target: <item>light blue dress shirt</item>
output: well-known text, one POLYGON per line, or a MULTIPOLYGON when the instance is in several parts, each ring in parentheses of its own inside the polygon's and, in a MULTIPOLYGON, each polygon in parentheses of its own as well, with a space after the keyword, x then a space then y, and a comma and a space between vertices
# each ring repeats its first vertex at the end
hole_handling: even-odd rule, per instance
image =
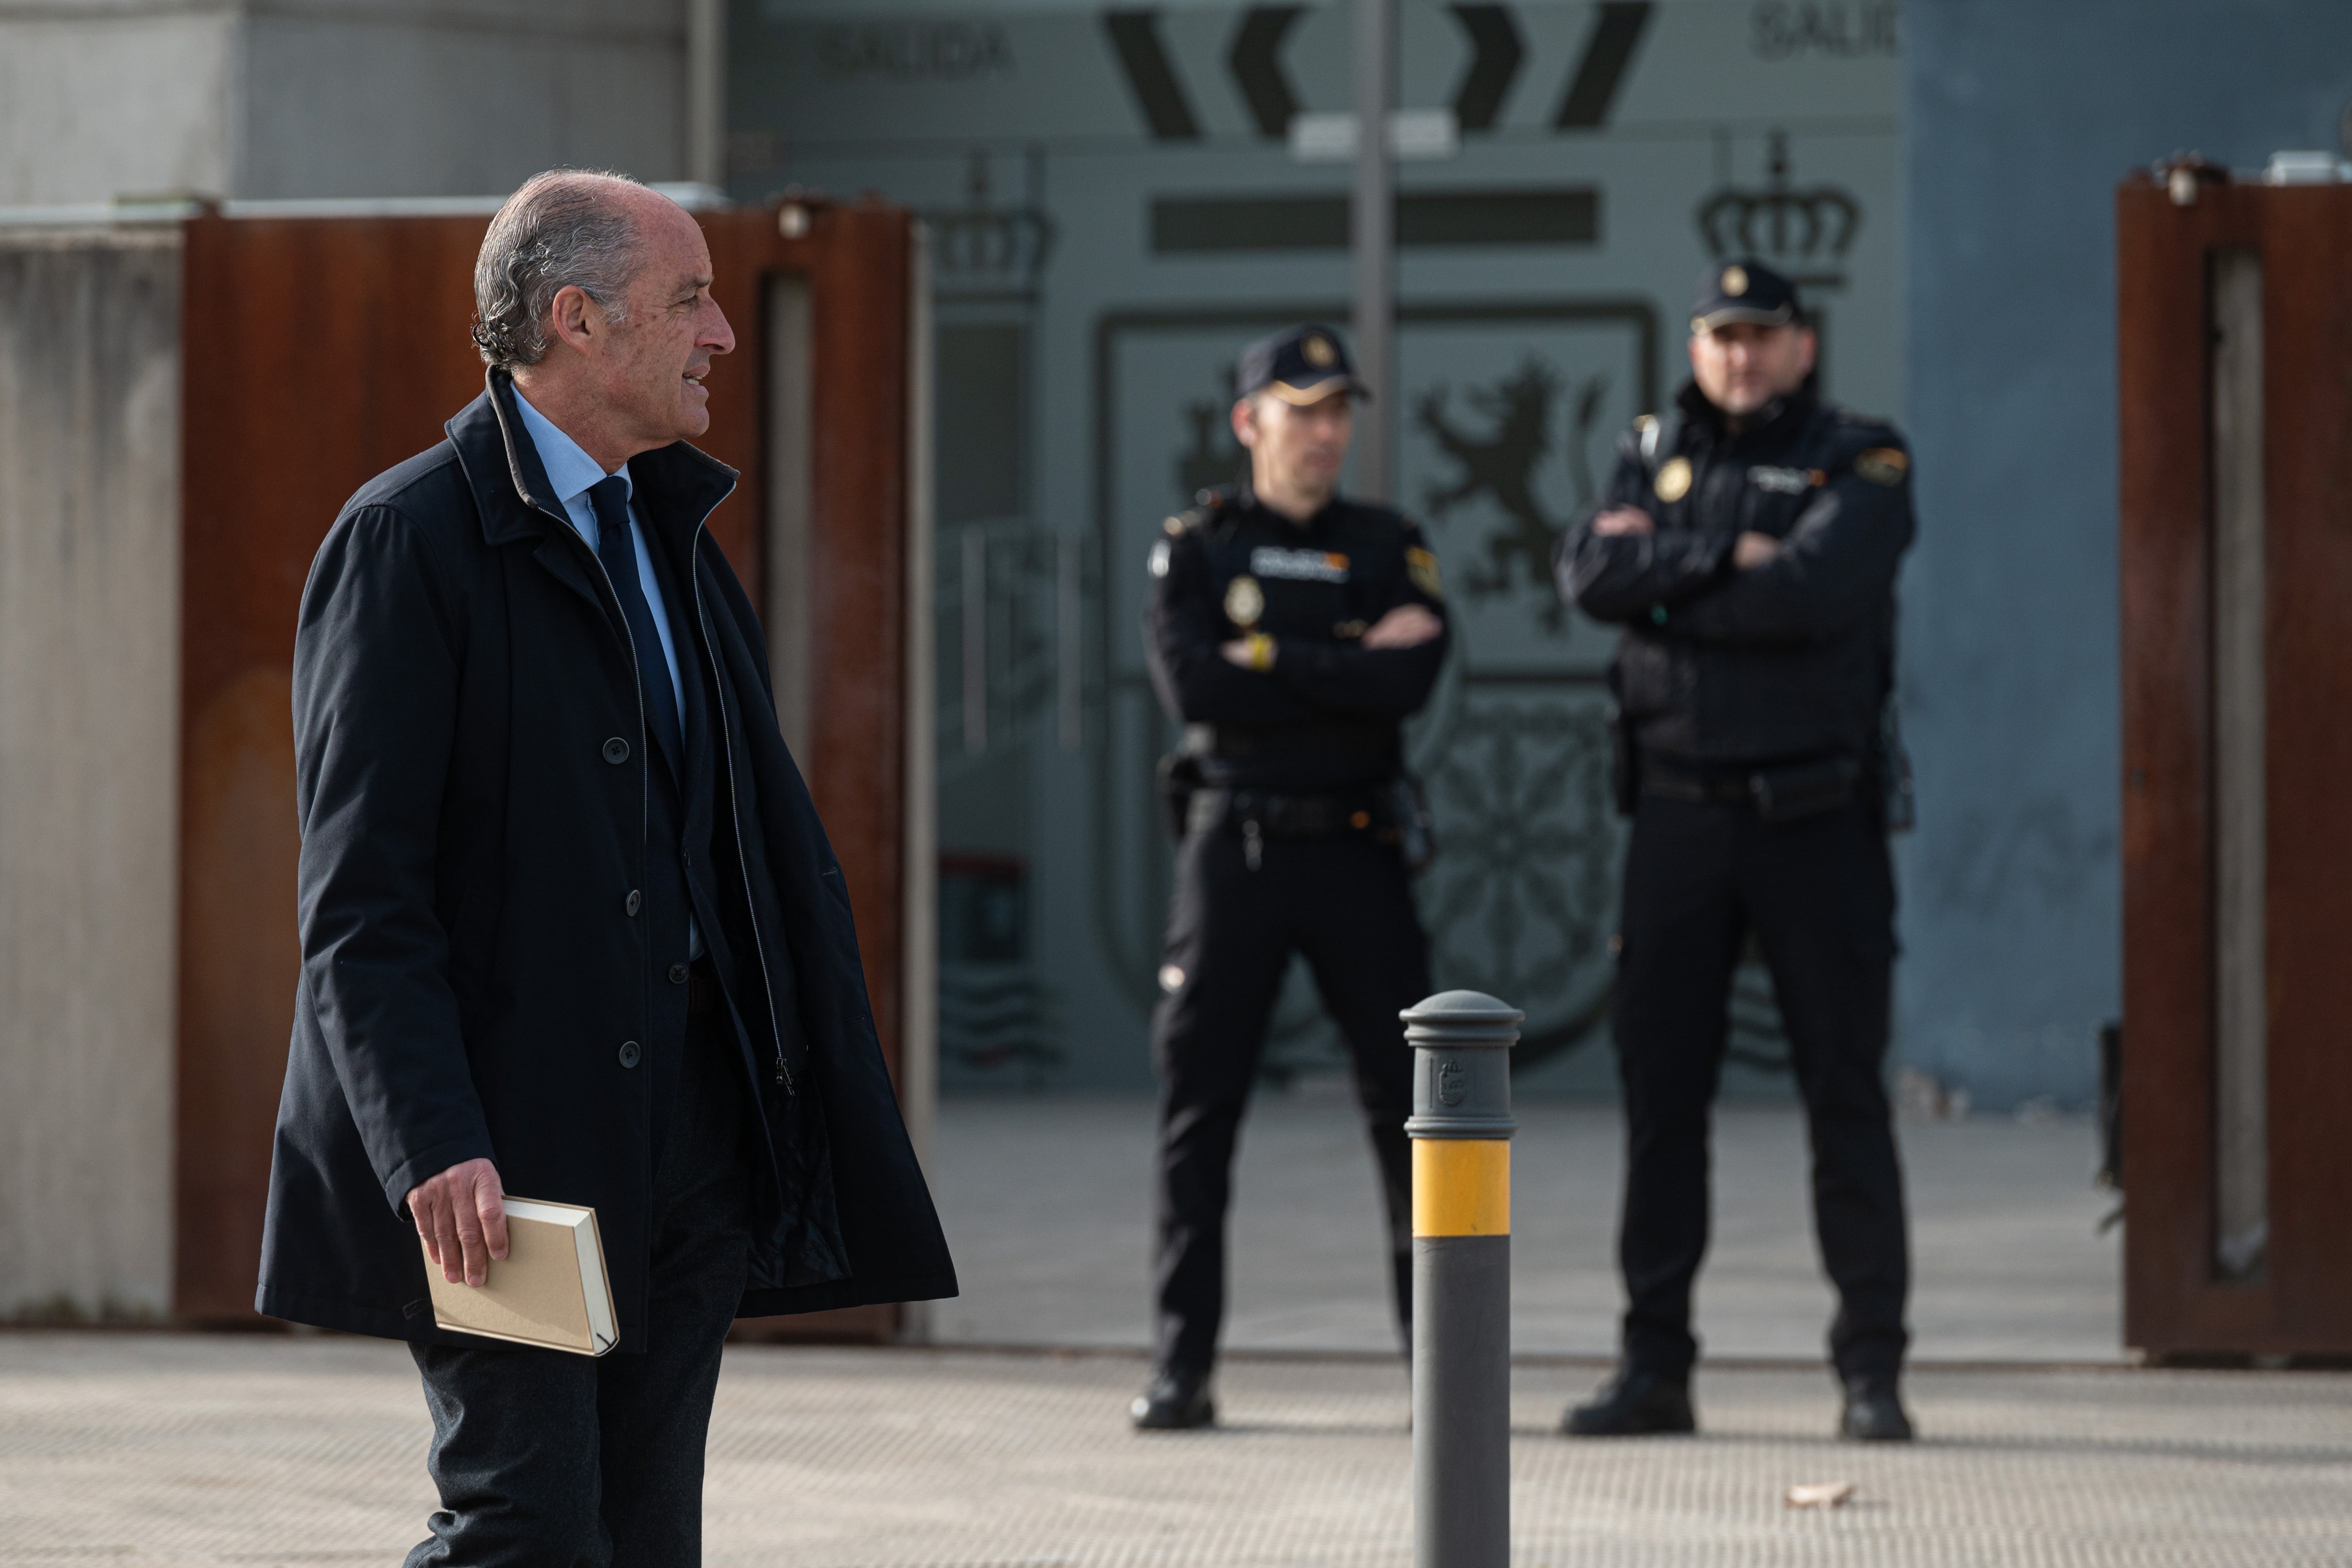
MULTIPOLYGON (((600 547, 600 530, 588 490, 608 476, 600 464, 566 434, 537 410, 517 388, 515 401, 541 460, 549 482, 572 525, 593 552, 600 547)), ((645 518, 634 510, 634 488, 626 463, 617 471, 627 489, 635 527, 632 531, 640 582, 667 663, 678 713, 683 720, 685 708, 672 628, 658 577, 652 567, 645 518)))
MULTIPOLYGON (((602 466, 564 432, 537 410, 517 388, 514 400, 539 455, 550 485, 572 523, 593 552, 600 546, 600 529, 588 491, 607 476, 602 466)), ((625 462, 617 474, 625 483, 635 527, 631 529, 639 578, 666 660, 681 723, 686 714, 673 633, 660 584, 650 558, 646 519, 634 508, 634 486, 625 462)), ((691 914, 688 919, 688 957, 700 958, 705 947, 691 914)))

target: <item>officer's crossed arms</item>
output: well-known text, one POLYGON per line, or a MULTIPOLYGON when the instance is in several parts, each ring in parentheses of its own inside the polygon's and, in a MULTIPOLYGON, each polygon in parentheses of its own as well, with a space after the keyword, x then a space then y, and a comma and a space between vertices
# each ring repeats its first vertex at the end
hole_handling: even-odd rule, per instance
MULTIPOLYGON (((1908 464, 1898 437, 1884 426, 1859 422, 1836 469, 1801 476, 1814 494, 1783 536, 1746 529, 1731 536, 1657 536, 1657 521, 1641 502, 1679 499, 1691 479, 1642 461, 1638 449, 1618 466, 1604 505, 1570 548, 1574 602, 1588 614, 1609 623, 1643 620, 1677 635, 1702 640, 1754 641, 1800 640, 1836 630, 1870 608, 1887 584, 1911 535, 1907 521, 1882 527, 1908 464)), ((1688 350, 1698 390, 1731 421, 1752 417, 1812 375, 1818 352, 1816 333, 1807 325, 1727 321, 1693 331, 1688 350)))
MULTIPOLYGON (((1812 329, 1798 324, 1773 326, 1749 322, 1727 322, 1690 336, 1689 350, 1696 380, 1710 402, 1736 418, 1752 416, 1784 389, 1799 385, 1814 371, 1819 342, 1812 329)), ((1655 528, 1652 515, 1637 506, 1619 506, 1602 511, 1591 521, 1592 532, 1603 538, 1646 534, 1655 528)), ((1745 531, 1736 537, 1733 556, 1734 568, 1742 573, 1770 563, 1780 552, 1780 542, 1765 533, 1745 531)))
MULTIPOLYGON (((1253 454, 1254 467, 1265 477, 1257 499, 1273 510, 1300 523, 1314 516, 1335 491, 1340 467, 1352 437, 1352 396, 1344 386, 1309 405, 1299 405, 1271 387, 1237 399, 1230 413, 1236 439, 1253 454)), ((1444 623, 1426 605, 1410 600, 1390 609, 1362 633, 1360 647, 1371 650, 1409 648, 1432 640, 1444 632, 1444 623)), ((1270 671, 1279 650, 1275 637, 1260 633, 1226 641, 1219 650, 1229 662, 1246 668, 1270 671)))

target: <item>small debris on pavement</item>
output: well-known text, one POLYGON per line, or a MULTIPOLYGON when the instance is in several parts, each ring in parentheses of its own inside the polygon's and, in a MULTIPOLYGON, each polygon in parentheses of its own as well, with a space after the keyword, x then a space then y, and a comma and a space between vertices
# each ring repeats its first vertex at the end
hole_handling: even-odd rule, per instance
POLYGON ((1847 1481, 1793 1484, 1787 1491, 1784 1500, 1787 1507, 1794 1509, 1830 1509, 1843 1506, 1853 1496, 1856 1489, 1854 1483, 1847 1481))

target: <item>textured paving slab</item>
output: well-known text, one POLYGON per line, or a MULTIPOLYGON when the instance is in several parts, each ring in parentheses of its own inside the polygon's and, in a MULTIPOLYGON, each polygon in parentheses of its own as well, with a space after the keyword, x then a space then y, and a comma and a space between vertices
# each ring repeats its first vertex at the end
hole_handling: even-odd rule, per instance
MULTIPOLYGON (((965 1293, 933 1309, 933 1337, 959 1343, 1143 1347, 1147 1342, 1153 1108, 1142 1100, 956 1099, 943 1104, 932 1169, 965 1293)), ((2093 1188, 2096 1134, 2084 1120, 1978 1119, 1900 1125, 1914 1224, 1916 1353, 1926 1360, 2080 1362, 2121 1359, 2119 1232, 2096 1229, 2115 1200, 2093 1188)), ((1264 1350, 1381 1350, 1392 1345, 1370 1156, 1354 1108, 1328 1083, 1318 1094, 1261 1095, 1245 1126, 1237 1173, 1228 1343, 1264 1350)), ((1711 1354, 1818 1359, 1833 1305, 1811 1231, 1804 1121, 1793 1109, 1730 1105, 1717 1114, 1715 1242, 1697 1292, 1698 1330, 1711 1354)), ((1622 1121, 1613 1106, 1524 1102, 1514 1152, 1514 1338, 1520 1352, 1592 1355, 1612 1353, 1622 1296, 1612 1259, 1622 1161, 1622 1121)))
MULTIPOLYGON (((1861 1449, 1827 1439, 1831 1391, 1817 1371, 1722 1369, 1701 1379, 1702 1438, 1574 1445, 1549 1435, 1562 1402, 1590 1386, 1591 1369, 1522 1369, 1514 1399, 1516 1560, 1522 1565, 2127 1568, 2352 1564, 2352 1379, 2340 1374, 1927 1370, 1914 1376, 1913 1399, 1928 1440, 1908 1449, 1861 1449), (1791 1483, 1853 1480, 1854 1503, 1832 1513, 1790 1512, 1780 1501, 1791 1483)), ((714 1425, 707 1512, 710 1563, 832 1568, 1172 1568, 1409 1563, 1409 1438, 1400 1369, 1368 1362, 1240 1361, 1223 1374, 1224 1431, 1141 1438, 1126 1431, 1120 1411, 1141 1373, 1133 1360, 897 1351, 798 1351, 730 1348, 714 1425)), ((0 1334, 0 1565, 393 1563, 419 1535, 431 1498, 420 1468, 426 1427, 408 1358, 399 1347, 358 1341, 0 1334)))

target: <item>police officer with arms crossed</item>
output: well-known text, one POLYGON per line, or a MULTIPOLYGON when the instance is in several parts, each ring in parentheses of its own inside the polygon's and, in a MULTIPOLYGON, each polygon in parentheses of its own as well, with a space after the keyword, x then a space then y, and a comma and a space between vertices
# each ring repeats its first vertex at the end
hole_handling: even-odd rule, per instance
POLYGON ((1348 1044, 1382 1182, 1399 1321, 1410 1331, 1410 1062, 1398 1014, 1429 993, 1426 943, 1410 892, 1408 862, 1427 857, 1427 825, 1404 772, 1400 724, 1428 699, 1446 650, 1447 633, 1435 560, 1414 526, 1396 512, 1335 494, 1361 386, 1335 332, 1307 325, 1251 344, 1238 364, 1232 426, 1250 455, 1250 485, 1232 494, 1208 492, 1152 546, 1145 641, 1155 687, 1169 714, 1186 726, 1186 750, 1164 766, 1171 816, 1182 837, 1152 1040, 1162 1091, 1157 1200, 1155 1376, 1130 1413, 1140 1429, 1196 1427, 1215 1419, 1209 1387, 1223 1307, 1225 1225, 1234 1141, 1289 956, 1301 952, 1348 1044))
POLYGON ((1769 967, 1811 1130, 1814 1211, 1821 1251, 1841 1300, 1829 1342, 1844 1392, 1842 1435, 1882 1441, 1912 1436, 1896 1388, 1906 1335, 1907 1250, 1901 1177, 1883 1078, 1894 942, 1884 720, 1894 664, 1895 574, 1915 531, 1906 446, 1893 426, 1823 402, 1813 376, 1818 344, 1790 283, 1754 259, 1714 268, 1702 279, 1688 346, 1695 376, 1663 418, 1643 418, 1620 440, 1618 463, 1597 513, 1564 539, 1556 567, 1561 594, 1590 616, 1624 627, 1610 679, 1618 706, 1620 806, 1633 817, 1623 892, 1614 1020, 1628 1123, 1628 1167, 1619 1250, 1629 1300, 1617 1378, 1564 1420, 1570 1436, 1692 1431, 1690 1299, 1708 1231, 1708 1116, 1725 1047, 1729 982, 1750 932, 1769 967))

